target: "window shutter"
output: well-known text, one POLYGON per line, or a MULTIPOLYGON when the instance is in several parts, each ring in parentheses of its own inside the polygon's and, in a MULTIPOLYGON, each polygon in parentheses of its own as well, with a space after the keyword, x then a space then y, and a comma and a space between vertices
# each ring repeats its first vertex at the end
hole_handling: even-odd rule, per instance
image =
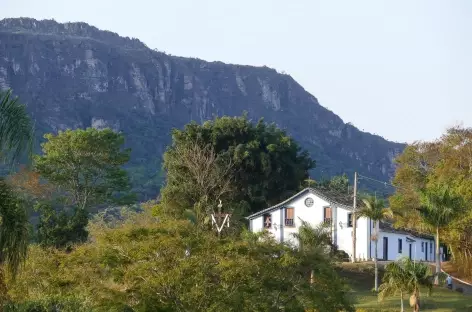
POLYGON ((294 217, 294 208, 286 208, 286 219, 293 219, 294 217))
POLYGON ((325 212, 324 210, 325 219, 331 219, 332 217, 332 211, 331 207, 324 207, 325 212))

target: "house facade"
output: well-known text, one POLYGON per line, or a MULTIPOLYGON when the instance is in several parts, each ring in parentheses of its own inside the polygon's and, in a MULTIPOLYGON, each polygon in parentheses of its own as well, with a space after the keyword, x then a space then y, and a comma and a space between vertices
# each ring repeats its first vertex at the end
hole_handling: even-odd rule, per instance
MULTIPOLYGON (((297 233, 304 220, 314 227, 324 222, 329 224, 331 228, 331 237, 333 244, 337 245, 338 249, 344 251, 352 258, 352 234, 353 230, 352 213, 352 200, 347 196, 342 197, 312 188, 307 188, 297 194, 278 204, 247 217, 251 231, 256 232, 265 230, 271 232, 277 241, 290 243, 294 245, 298 243, 292 233, 297 233)), ((403 257, 408 257, 414 260, 435 261, 434 238, 395 229, 388 223, 377 224, 378 253, 376 257, 380 260, 396 260, 403 257)), ((357 218, 356 258, 362 260, 372 260, 375 255, 375 244, 372 238, 375 233, 374 222, 367 218, 357 218)))

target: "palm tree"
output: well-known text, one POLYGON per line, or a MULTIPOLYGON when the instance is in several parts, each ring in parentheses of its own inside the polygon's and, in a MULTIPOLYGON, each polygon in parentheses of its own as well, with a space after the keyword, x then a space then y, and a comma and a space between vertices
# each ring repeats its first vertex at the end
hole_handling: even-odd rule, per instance
POLYGON ((408 290, 406 285, 408 284, 408 279, 404 270, 402 266, 397 263, 393 262, 388 264, 385 268, 385 272, 382 281, 384 282, 380 285, 379 290, 378 297, 381 302, 384 298, 396 295, 398 293, 400 294, 401 304, 401 312, 404 312, 404 308, 403 299, 404 295, 408 290))
POLYGON ((377 262, 378 254, 378 239, 377 226, 380 221, 384 221, 389 218, 393 217, 392 211, 388 208, 385 207, 384 201, 373 196, 368 196, 362 200, 364 206, 357 212, 358 216, 368 218, 372 220, 374 224, 374 235, 371 237, 375 244, 375 253, 374 257, 375 275, 375 291, 378 291, 378 260, 377 262))
MULTIPOLYGON (((22 202, 16 196, 11 188, 2 180, 0 180, 0 311, 2 305, 6 298, 5 269, 7 269, 15 276, 20 265, 25 258, 28 240, 28 220, 26 211, 22 202)), ((17 98, 13 98, 11 94, 11 90, 4 92, 0 92, 0 149, 1 155, 5 160, 9 160, 12 164, 20 158, 25 150, 29 151, 27 156, 31 156, 32 148, 32 143, 34 136, 32 123, 26 111, 26 107, 18 102, 17 98)))
POLYGON ((399 293, 401 298, 401 311, 404 312, 403 301, 403 297, 405 293, 410 295, 410 305, 413 309, 414 312, 418 312, 420 309, 420 287, 426 287, 429 295, 431 293, 433 285, 433 277, 444 279, 444 274, 432 274, 429 265, 421 262, 415 262, 408 258, 404 258, 395 262, 389 263, 385 268, 385 273, 383 279, 383 283, 380 285, 378 297, 380 301, 387 297, 392 296, 399 293))
POLYGON ((438 186, 421 191, 421 202, 422 206, 418 209, 424 226, 434 233, 435 239, 436 275, 434 283, 438 286, 439 282, 437 277, 441 270, 441 262, 439 249, 440 239, 439 235, 441 230, 448 226, 450 222, 459 217, 464 208, 464 204, 462 198, 451 193, 448 187, 442 186, 438 186))
POLYGON ((2 179, 0 179, 0 259, 0 283, 4 283, 4 269, 7 268, 15 277, 20 264, 25 259, 28 240, 29 229, 28 228, 28 219, 26 211, 22 202, 16 195, 10 186, 2 179))
POLYGON ((7 90, 6 92, 0 92, 0 139, 1 153, 4 159, 7 159, 13 162, 17 161, 21 157, 23 152, 27 151, 29 156, 31 156, 32 150, 32 144, 34 137, 34 128, 25 106, 19 103, 17 98, 12 98, 11 90, 7 90))
MULTIPOLYGON (((302 223, 298 230, 298 233, 292 233, 292 236, 297 239, 298 243, 298 248, 306 257, 312 261, 316 259, 324 258, 327 259, 332 247, 331 237, 330 233, 331 227, 329 223, 323 223, 315 227, 311 226, 308 222, 301 220, 302 223)), ((314 271, 312 268, 310 271, 310 283, 314 283, 314 271)))

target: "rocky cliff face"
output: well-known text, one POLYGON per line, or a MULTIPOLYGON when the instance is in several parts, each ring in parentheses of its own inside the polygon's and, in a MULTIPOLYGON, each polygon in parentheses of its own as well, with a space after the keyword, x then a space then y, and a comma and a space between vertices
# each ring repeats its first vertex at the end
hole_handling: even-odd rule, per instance
POLYGON ((351 174, 356 170, 366 175, 387 181, 395 169, 391 160, 403 149, 404 145, 387 141, 380 137, 362 132, 350 124, 346 124, 335 114, 319 104, 316 98, 307 92, 293 79, 270 68, 233 65, 172 56, 150 49, 137 39, 123 38, 113 33, 99 30, 84 23, 60 24, 54 21, 39 21, 32 19, 23 18, 0 20, 0 89, 11 88, 28 107, 36 122, 39 135, 68 128, 87 127, 110 127, 126 134, 127 143, 133 150, 131 164, 134 182, 139 192, 149 197, 157 193, 160 181, 160 158, 170 140, 170 130, 175 127, 180 128, 191 120, 202 122, 215 116, 228 115, 232 116, 241 115, 245 110, 254 121, 263 116, 266 121, 275 123, 285 129, 309 151, 318 164, 312 176, 317 177, 343 173, 351 174))

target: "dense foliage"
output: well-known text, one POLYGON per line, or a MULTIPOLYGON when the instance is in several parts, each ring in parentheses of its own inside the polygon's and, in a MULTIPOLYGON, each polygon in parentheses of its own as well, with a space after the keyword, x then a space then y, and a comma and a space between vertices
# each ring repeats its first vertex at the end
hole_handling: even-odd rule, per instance
POLYGON ((390 198, 391 206, 397 216, 397 226, 407 227, 418 231, 435 235, 448 245, 452 253, 453 259, 458 265, 458 269, 465 275, 472 276, 472 208, 469 203, 472 202, 472 153, 472 128, 450 128, 440 139, 434 142, 418 142, 407 147, 404 152, 397 160, 398 165, 394 181, 398 191, 390 198))
MULTIPOLYGON (((25 207, 25 201, 20 198, 13 188, 0 177, 0 311, 2 306, 7 299, 7 290, 5 282, 5 274, 8 270, 15 277, 21 263, 25 260, 28 241, 29 230, 27 213, 25 207)), ((31 152, 31 144, 33 137, 33 125, 26 111, 25 106, 19 103, 17 98, 13 98, 11 94, 11 90, 4 92, 0 92, 0 157, 13 163, 21 158, 23 152, 27 151, 31 152)), ((27 156, 31 156, 28 152, 27 156)))
POLYGON ((35 167, 40 175, 66 192, 70 200, 70 204, 77 206, 82 209, 86 209, 94 205, 113 202, 129 198, 118 195, 123 192, 127 196, 130 189, 129 180, 126 171, 121 167, 129 161, 130 150, 122 150, 124 139, 123 135, 116 133, 110 129, 98 130, 93 128, 61 131, 57 135, 49 134, 45 135, 47 141, 42 144, 43 155, 35 157, 35 167))
POLYGON ((315 258, 313 252, 306 254, 274 241, 268 236, 243 233, 241 237, 218 239, 212 232, 201 231, 190 222, 173 220, 161 221, 150 214, 150 208, 141 213, 130 216, 122 223, 109 225, 105 222, 93 222, 90 227, 92 239, 90 243, 81 245, 69 253, 31 246, 28 260, 18 279, 10 284, 10 293, 14 301, 38 301, 59 296, 68 300, 81 299, 85 306, 96 311, 299 311, 314 309, 320 311, 353 311, 344 293, 344 285, 337 275, 329 259, 320 252, 315 258), (309 269, 315 270, 316 278, 310 284, 309 269))
POLYGON ((1 150, 0 157, 6 160, 13 162, 18 161, 25 151, 28 151, 29 156, 32 150, 32 144, 34 137, 34 129, 32 121, 26 111, 26 106, 19 103, 18 98, 12 96, 11 90, 4 91, 0 89, 0 146, 1 150))
POLYGON ((308 171, 315 166, 307 152, 302 150, 297 143, 284 132, 273 125, 269 125, 261 120, 254 124, 245 116, 236 118, 228 117, 216 118, 201 125, 194 123, 189 124, 182 130, 173 130, 173 142, 164 155, 164 167, 167 172, 167 182, 161 193, 163 205, 167 205, 178 212, 193 206, 203 198, 207 198, 208 203, 220 199, 226 202, 238 203, 245 206, 251 213, 281 201, 298 190, 300 186, 308 176, 308 171), (196 145, 206 149, 198 160, 193 157, 186 160, 181 157, 183 149, 187 155, 193 150, 184 147, 196 145), (218 189, 213 188, 206 190, 195 189, 195 185, 219 185, 218 189), (207 175, 201 175, 206 171, 198 169, 208 166, 209 162, 215 165, 207 175), (221 184, 229 184, 231 191, 221 189, 221 184), (220 178, 224 182, 218 183, 220 178))
POLYGON ((37 240, 40 245, 45 246, 51 246, 57 248, 71 248, 72 245, 76 243, 85 242, 88 237, 88 233, 86 229, 89 220, 87 211, 73 206, 68 212, 64 207, 54 207, 51 203, 45 202, 39 202, 36 206, 37 211, 40 213, 39 220, 37 227, 37 240))
POLYGON ((412 261, 410 258, 403 258, 397 261, 389 263, 385 267, 385 272, 379 290, 379 299, 382 300, 387 297, 396 295, 400 295, 401 311, 404 311, 403 299, 405 295, 410 295, 410 299, 409 302, 414 312, 420 311, 421 305, 420 295, 422 287, 428 290, 427 294, 430 295, 433 289, 433 280, 435 276, 443 282, 445 279, 445 275, 440 273, 432 273, 430 266, 426 263, 412 261))

